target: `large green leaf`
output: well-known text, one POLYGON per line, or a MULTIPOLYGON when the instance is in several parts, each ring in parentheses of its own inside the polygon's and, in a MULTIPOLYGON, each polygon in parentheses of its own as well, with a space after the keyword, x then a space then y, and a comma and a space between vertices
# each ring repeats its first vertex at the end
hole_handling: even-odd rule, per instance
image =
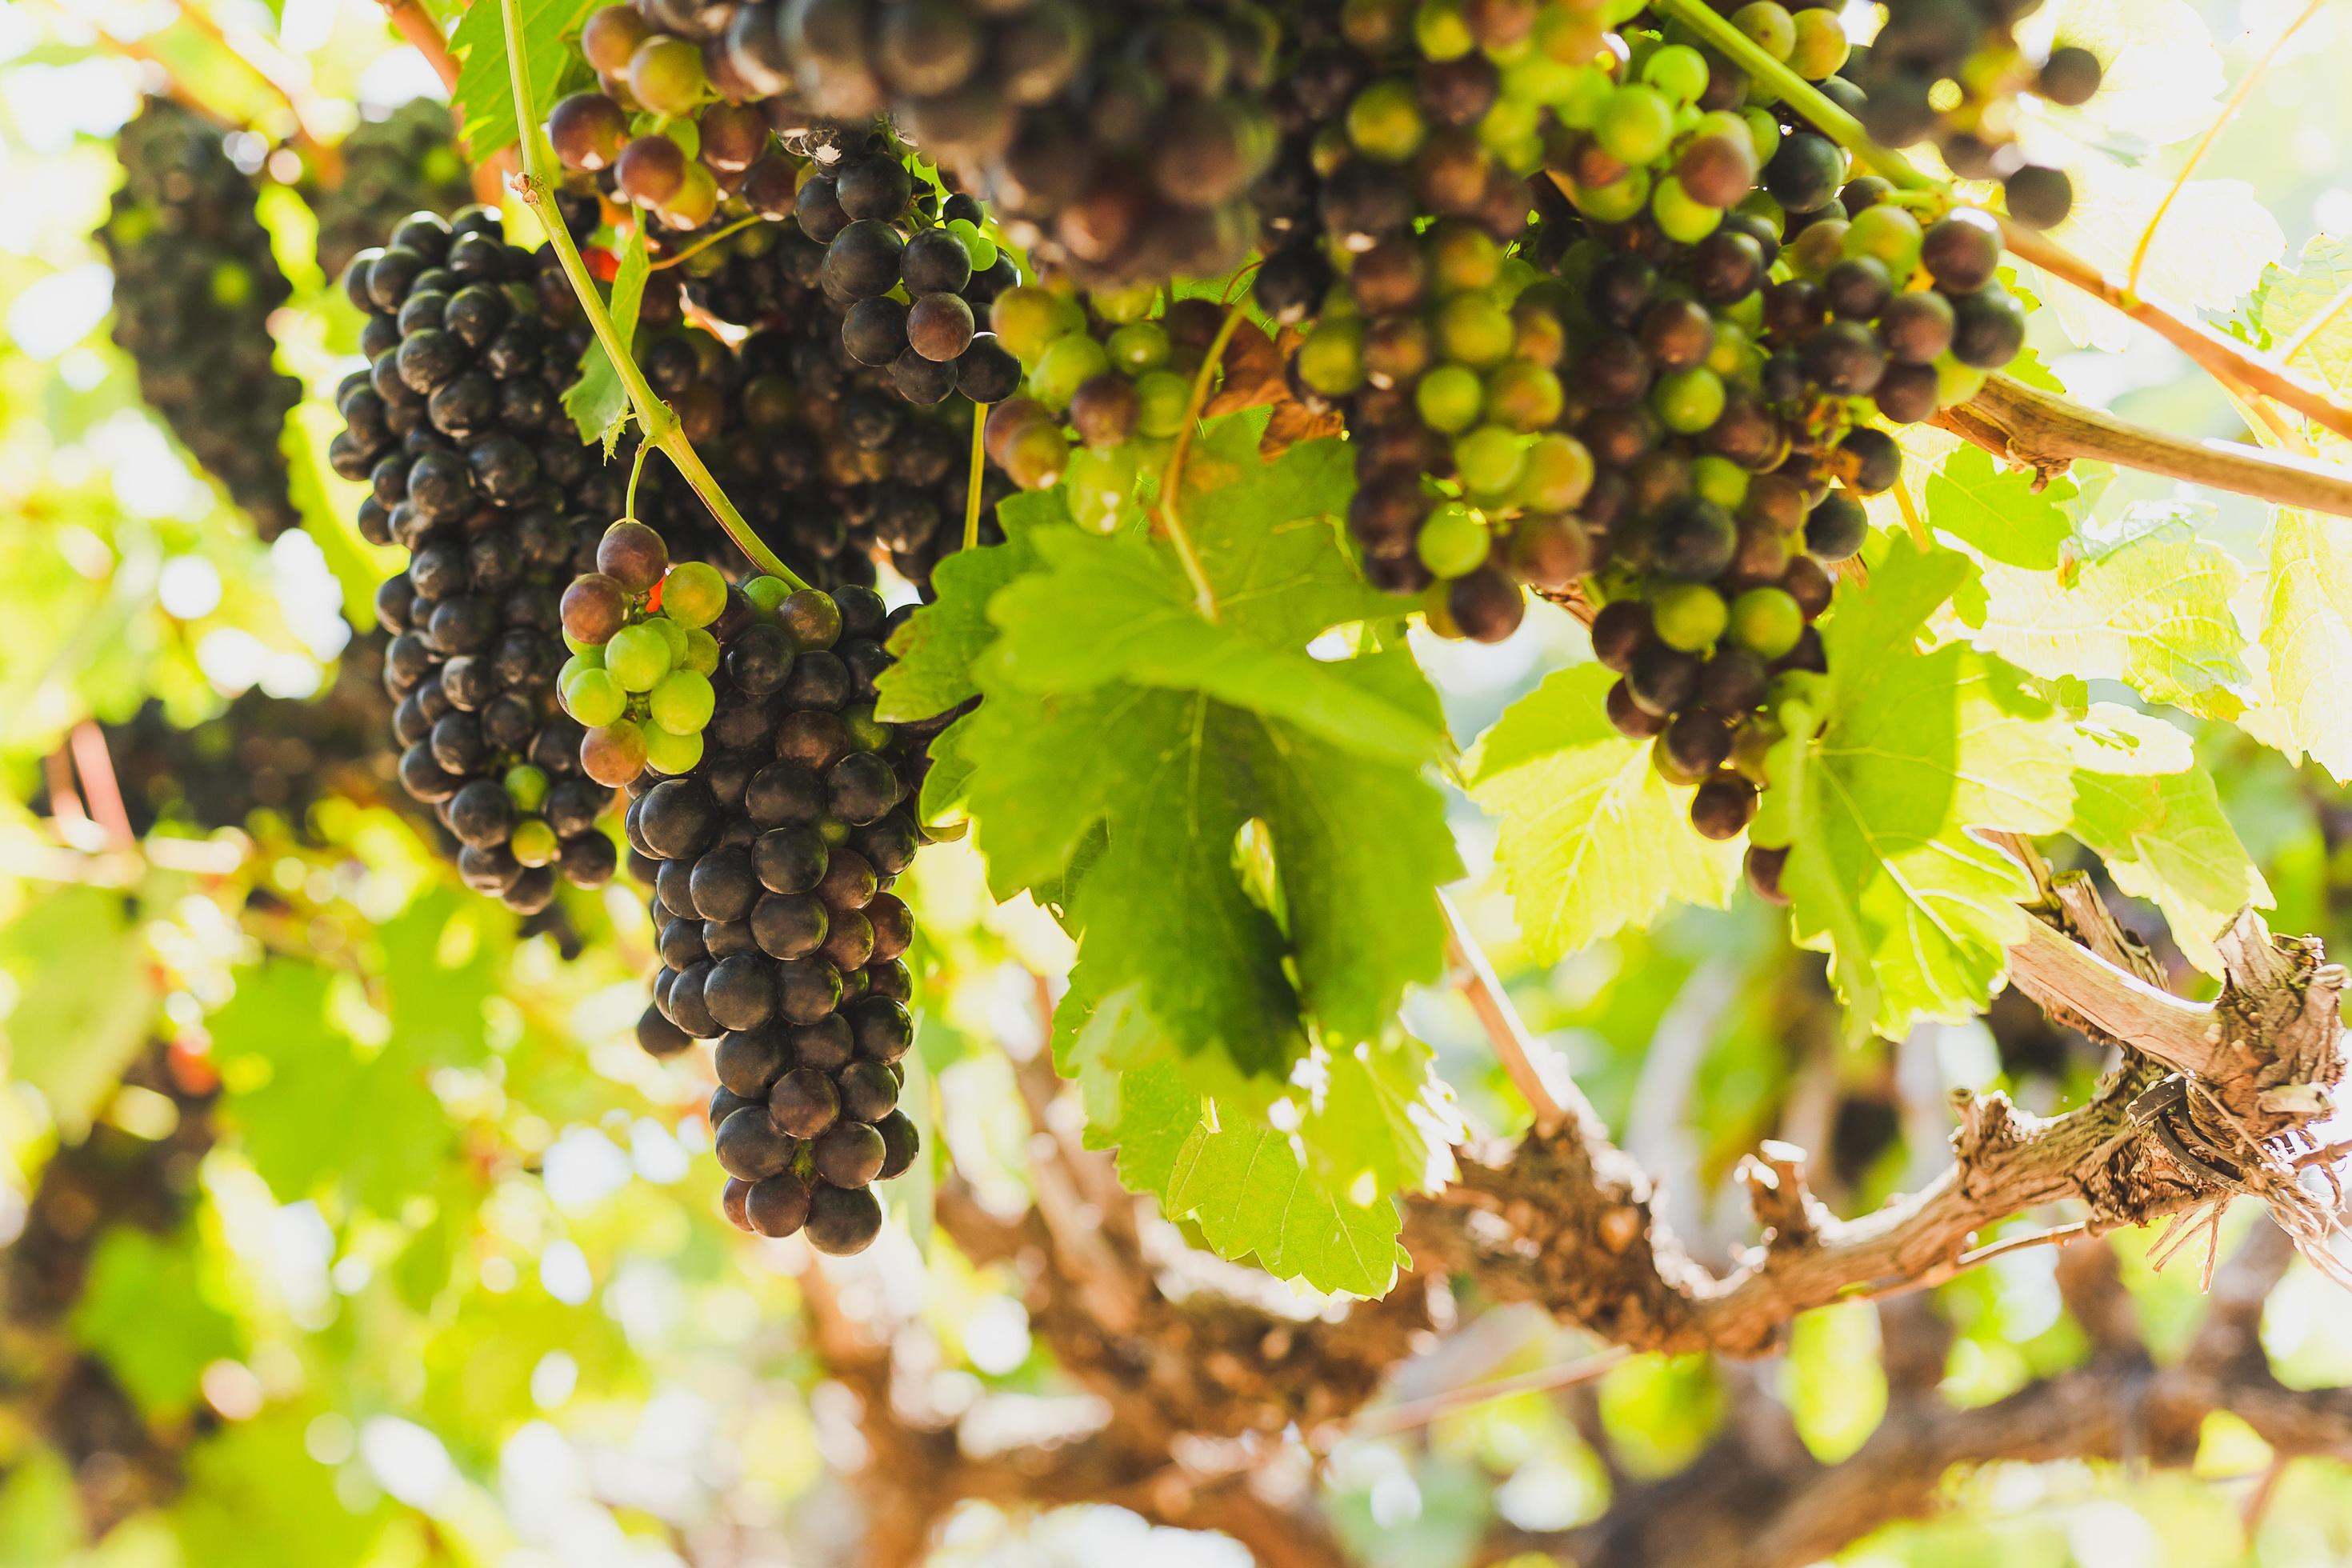
POLYGON ((2352 702, 2345 701, 2345 671, 2352 667, 2352 521, 2283 508, 2275 511, 2269 537, 2269 576, 2261 642, 2268 659, 2269 708, 2248 725, 2294 760, 2309 755, 2339 782, 2352 781, 2352 702))
MULTIPOLYGON (((562 395, 563 406, 572 418, 583 442, 601 442, 606 458, 610 459, 631 411, 626 389, 601 339, 592 339, 581 356, 579 378, 562 395)), ((650 267, 644 223, 631 226, 610 291, 609 313, 625 356, 631 349, 650 267)))
POLYGON ((2244 710, 2250 678, 2240 656, 2247 641, 2231 605, 2243 574, 2226 549, 2199 538, 2185 521, 2172 520, 2136 531, 2054 573, 1989 565, 1982 574, 1988 605, 1978 644, 2039 676, 2123 680, 2147 698, 2207 718, 2232 719, 2244 710))
MULTIPOLYGON (((469 156, 478 163, 519 141, 499 0, 474 0, 458 21, 449 39, 460 68, 452 97, 463 112, 463 135, 469 156)), ((541 116, 562 95, 589 76, 586 61, 569 39, 583 21, 603 0, 519 0, 520 22, 535 106, 541 116)))
POLYGON ((1584 665, 1555 673, 1509 710, 1478 742, 1465 765, 1471 795, 1500 823, 1496 858, 1513 894, 1521 931, 1538 959, 1551 961, 1624 928, 1647 922, 1672 901, 1725 907, 1738 879, 1740 849, 1702 838, 1688 825, 1690 789, 1669 784, 1652 764, 1648 744, 1624 738, 1606 717, 1605 696, 1615 678, 1602 666, 1584 665))
POLYGON ((890 640, 896 661, 879 676, 877 717, 887 722, 920 720, 940 714, 976 696, 980 689, 975 664, 999 636, 987 610, 995 593, 1036 566, 1038 557, 1027 541, 1031 529, 1070 522, 1059 490, 1024 493, 1000 503, 997 514, 1006 542, 950 553, 933 571, 934 601, 920 607, 890 640))
POLYGON ((196 1401, 202 1372, 214 1361, 241 1354, 245 1346, 236 1322, 211 1298, 202 1282, 194 1231, 165 1238, 125 1226, 107 1230, 98 1247, 71 1323, 77 1339, 103 1360, 142 1410, 153 1418, 171 1419, 184 1415, 196 1401))
POLYGON ((1966 559, 1945 550, 1922 554, 1906 538, 1895 539, 1865 591, 1844 590, 1824 632, 1830 674, 1811 679, 1780 710, 1790 732, 1770 757, 1771 789, 1752 832, 1758 842, 1790 847, 1783 879, 1798 940, 1829 953, 1832 977, 1857 1016, 1888 1037, 1900 1037, 1920 1018, 1962 1023, 1980 1010, 2005 973, 2004 949, 2023 935, 2032 883, 2018 863, 1972 835, 1969 828, 2046 835, 2064 826, 2072 815, 2072 766, 2065 726, 2005 662, 1954 644, 1924 650, 1917 644, 1927 619, 1969 575, 1966 559))
POLYGON ((2065 507, 2078 493, 2073 480, 2060 478, 2037 489, 2032 472, 1996 467, 1987 452, 1966 445, 1952 452, 1926 481, 1924 497, 1929 523, 1987 559, 2018 568, 2046 571, 2056 567, 2074 526, 2065 507))
POLYGON ((17 1000, 5 1023, 12 1077, 39 1089, 58 1126, 70 1137, 79 1137, 149 1037, 159 997, 148 976, 148 944, 136 921, 136 905, 121 892, 74 885, 47 893, 0 936, 0 961, 18 987, 17 1000))

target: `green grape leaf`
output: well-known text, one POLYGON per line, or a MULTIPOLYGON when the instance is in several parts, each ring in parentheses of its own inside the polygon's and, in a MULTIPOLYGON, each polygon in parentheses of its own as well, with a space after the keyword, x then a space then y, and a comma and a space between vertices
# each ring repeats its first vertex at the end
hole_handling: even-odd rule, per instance
POLYGON ((225 1423, 205 1440, 190 1447, 188 1487, 166 1517, 188 1563, 302 1564, 304 1568, 349 1568, 381 1556, 373 1550, 395 1507, 374 1492, 347 1498, 334 1469, 312 1458, 305 1443, 306 1427, 322 1413, 317 1405, 290 1402, 272 1405, 253 1419, 225 1423))
POLYGON ((1057 489, 1010 497, 998 507, 998 519, 1006 534, 1005 543, 951 552, 940 563, 933 573, 934 601, 920 607, 893 637, 889 647, 897 660, 879 676, 876 717, 886 722, 917 721, 940 714, 979 694, 975 665, 999 637, 987 608, 997 592, 1038 566, 1037 553, 1029 542, 1033 529, 1069 521, 1061 492, 1057 489))
POLYGON ((2251 679, 2240 655, 2247 643, 2231 603, 2242 580, 2242 569, 2223 547, 2198 538, 2187 522, 2176 518, 2132 532, 2052 573, 1990 564, 1981 574, 1988 605, 1977 645, 2044 678, 2123 680, 2144 697, 2205 718, 2232 720, 2244 710, 2251 679))
POLYGON ((1496 858, 1511 891, 1521 931, 1538 962, 1551 962, 1626 927, 1646 923, 1676 901, 1717 908, 1727 906, 1739 876, 1740 849, 1702 838, 1688 823, 1691 789, 1669 784, 1652 764, 1649 745, 1622 736, 1606 716, 1605 696, 1616 678, 1602 666, 1583 665, 1557 672, 1508 710, 1476 743, 1465 763, 1470 795, 1499 822, 1496 858))
POLYGON ((2335 308, 2346 286, 2352 285, 2352 241, 2322 234, 2309 239, 2293 269, 2273 266, 2251 302, 2252 321, 2262 341, 2275 349, 2292 349, 2284 363, 2340 395, 2352 391, 2352 312, 2335 308))
POLYGON ((1962 646, 1918 647, 1927 620, 1969 576, 1967 558, 1943 549, 1924 553, 1898 535, 1864 592, 1844 588, 1823 630, 1830 674, 1807 679, 1780 710, 1789 732, 1769 759, 1772 785, 1752 833, 1756 842, 1790 847, 1782 879, 1798 941, 1830 954, 1831 977, 1859 1019, 1893 1039, 1921 1019, 1962 1023, 1980 1010, 2005 973, 2005 948, 2023 936, 2032 883, 2021 867, 1968 830, 2051 834, 2071 819, 2073 771, 2064 725, 2011 665, 1962 646))
MULTIPOLYGON (((601 442, 605 458, 611 459, 632 409, 619 372, 599 339, 593 338, 582 354, 579 378, 562 394, 562 405, 572 416, 583 442, 601 442)), ((650 267, 644 224, 631 226, 610 290, 609 311, 623 353, 630 353, 650 267)))
POLYGON ((2059 477, 2037 491, 2031 471, 1998 468, 1989 454, 1969 445, 1956 449, 1926 480, 1924 498, 1929 524, 1989 561, 2030 571, 2049 571, 2059 566, 2062 549, 2074 531, 2067 507, 2078 493, 2073 479, 2059 477))
POLYGON ((186 1414, 197 1398, 202 1371, 214 1361, 240 1355, 245 1348, 236 1322, 208 1296, 202 1282, 194 1231, 166 1239, 126 1225, 108 1228, 99 1244, 71 1322, 77 1340, 102 1359, 144 1413, 154 1418, 170 1420, 186 1414))
MULTIPOLYGON (((478 0, 467 7, 450 37, 450 47, 460 65, 452 97, 463 113, 462 135, 470 160, 478 163, 519 142, 500 5, 495 0, 478 0)), ((600 0, 519 0, 519 19, 535 106, 541 115, 572 87, 590 79, 590 69, 570 37, 600 0)))
POLYGON ((136 907, 119 891, 71 885, 43 896, 0 935, 0 962, 18 987, 17 1000, 5 1020, 12 1077, 40 1090, 51 1115, 67 1136, 79 1139, 149 1037, 159 998, 148 977, 148 945, 137 924, 136 907))
POLYGON ((2268 541, 2269 570, 2261 642, 2267 658, 2270 706, 2248 723, 2250 729, 2296 762, 2308 754, 2340 783, 2352 781, 2352 706, 2343 700, 2343 671, 2352 666, 2352 521, 2284 508, 2274 512, 2268 541))
POLYGON ((2195 760, 2184 735, 2157 719, 2101 705, 2075 731, 2074 811, 2067 831, 2100 856, 2120 890, 2157 904, 2184 954, 2208 973, 2221 973, 2214 940, 2246 906, 2272 907, 2272 891, 2221 807, 2213 779, 2195 760))

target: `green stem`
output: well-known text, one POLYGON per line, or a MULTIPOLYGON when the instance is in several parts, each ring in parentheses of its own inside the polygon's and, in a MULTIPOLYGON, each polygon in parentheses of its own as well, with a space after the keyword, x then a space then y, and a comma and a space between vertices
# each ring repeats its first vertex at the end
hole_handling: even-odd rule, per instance
POLYGON ((974 403, 968 474, 968 495, 962 538, 962 548, 969 551, 977 547, 982 506, 982 486, 984 476, 984 425, 991 405, 974 403))
POLYGON ((1917 190, 1940 190, 1942 185, 1895 152, 1876 144, 1856 119, 1790 67, 1769 55, 1703 0, 1653 0, 1654 10, 1676 19, 1755 78, 1766 83, 1804 118, 1868 167, 1897 187, 1917 190))
POLYGON ((1195 592, 1197 605, 1204 617, 1213 622, 1220 617, 1214 591, 1181 515, 1179 493, 1183 471, 1200 417, 1223 355, 1248 307, 1246 294, 1231 306, 1195 376, 1178 434, 1160 481, 1160 507, 1163 527, 1195 592))
POLYGON ((662 270, 680 265, 701 252, 764 220, 756 214, 740 218, 701 238, 676 253, 650 265, 649 270, 662 270))
POLYGON ((648 444, 664 451, 744 555, 761 570, 802 589, 810 586, 769 549, 732 504, 687 438, 673 412, 655 394, 623 342, 602 297, 561 216, 548 210, 548 194, 559 183, 552 151, 544 139, 534 107, 518 0, 499 0, 524 172, 517 181, 521 197, 536 216, 598 339, 619 376, 648 444))
POLYGON ((633 458, 625 503, 625 516, 633 521, 636 520, 636 498, 639 481, 650 446, 642 440, 633 458))

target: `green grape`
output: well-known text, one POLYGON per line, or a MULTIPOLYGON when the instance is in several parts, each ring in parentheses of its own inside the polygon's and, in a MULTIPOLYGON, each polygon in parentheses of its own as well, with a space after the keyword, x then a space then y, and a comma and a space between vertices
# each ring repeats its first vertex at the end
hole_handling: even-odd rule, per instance
POLYGON ((1723 411, 1727 395, 1720 377, 1702 365, 1661 377, 1652 391, 1652 407, 1667 428, 1681 434, 1694 435, 1713 426, 1723 411))
POLYGON ((603 668, 601 658, 593 664, 576 653, 567 658, 557 673, 556 689, 560 693, 570 685, 574 677, 585 670, 603 668))
POLYGON ((1481 144, 1505 157, 1517 170, 1526 152, 1532 144, 1536 161, 1540 162, 1541 106, 1538 103, 1500 97, 1477 123, 1476 132, 1481 144))
POLYGON ((1699 652, 1712 646, 1723 635, 1728 621, 1728 611, 1721 595, 1706 584, 1685 583, 1668 585, 1655 594, 1651 604, 1654 629, 1662 643, 1685 652, 1699 652))
POLYGON ((1503 99, 1533 112, 1565 102, 1576 91, 1580 76, 1580 67, 1568 60, 1555 58, 1539 48, 1505 67, 1502 75, 1501 91, 1503 99))
POLYGON ((544 801, 550 786, 550 780, 543 771, 531 764, 522 763, 508 768, 501 781, 509 798, 520 811, 535 812, 544 801))
POLYGON ((1751 342, 1760 333, 1763 326, 1764 293, 1759 289, 1751 291, 1728 306, 1716 307, 1719 332, 1726 322, 1738 329, 1751 342))
POLYGON ((655 725, 674 735, 698 733, 709 721, 715 708, 715 691, 708 677, 689 669, 677 668, 666 676, 649 693, 648 712, 655 725))
POLYGON ((674 660, 668 640, 654 623, 647 622, 622 628, 607 646, 607 673, 624 692, 649 693, 673 668, 674 660))
POLYGON ((1024 366, 1033 367, 1051 344, 1069 331, 1061 297, 1037 285, 1017 285, 1000 293, 990 307, 990 326, 1006 350, 1013 353, 1024 366))
POLYGON ((1057 413, 1066 409, 1079 386, 1109 369, 1109 359, 1102 345, 1087 333, 1075 332, 1058 339, 1047 347, 1029 373, 1028 390, 1043 405, 1057 413))
POLYGON ((702 562, 685 562, 673 566, 663 584, 661 605, 664 615, 685 628, 707 627, 724 612, 727 601, 727 584, 717 569, 702 562))
POLYGON ((1604 107, 1616 89, 1606 72, 1589 65, 1579 69, 1568 91, 1554 106, 1555 115, 1564 126, 1571 130, 1590 132, 1595 128, 1604 107))
POLYGON ((1728 511, 1736 512, 1746 500, 1750 483, 1750 474, 1737 464, 1720 456, 1709 453, 1692 458, 1691 472, 1694 493, 1728 511))
POLYGON ((763 574, 751 578, 742 584, 742 591, 746 598, 762 617, 772 618, 777 608, 793 590, 783 578, 763 574))
POLYGON ((1657 181, 1651 198, 1652 212, 1662 234, 1680 244, 1690 245, 1706 237, 1722 223, 1722 210, 1703 204, 1689 195, 1678 178, 1670 175, 1657 181))
POLYGON ((539 867, 552 863, 560 853, 560 843, 551 826, 540 817, 526 817, 512 829, 509 847, 516 860, 527 867, 539 867))
POLYGON ((1307 335, 1298 350, 1297 367, 1301 381, 1314 391, 1333 398, 1347 395, 1361 384, 1363 375, 1362 354, 1364 329, 1361 321, 1353 317, 1325 318, 1307 335))
POLYGON ((1415 45, 1423 58, 1433 60, 1450 60, 1467 54, 1476 46, 1476 38, 1465 19, 1460 0, 1422 0, 1413 18, 1415 45))
POLYGON ((1564 392, 1559 377, 1549 366, 1522 359, 1511 359, 1496 369, 1487 378, 1485 402, 1492 418, 1518 431, 1543 430, 1557 423, 1564 406, 1564 392))
POLYGON ((1412 83, 1403 79, 1390 79, 1372 83, 1360 91, 1347 109, 1346 122, 1350 142, 1366 156, 1384 163, 1402 163, 1413 156, 1426 138, 1427 129, 1412 83))
POLYGON ((1486 231, 1463 224, 1444 224, 1424 236, 1424 251, 1429 262, 1429 273, 1438 293, 1449 295, 1466 290, 1489 289, 1499 280, 1504 253, 1486 231))
POLYGON ((1782 128, 1769 110, 1751 105, 1738 110, 1740 121, 1747 130, 1759 167, 1768 163, 1778 151, 1782 136, 1782 128))
POLYGON ((1601 109, 1592 133, 1607 154, 1633 167, 1644 167, 1661 159, 1673 141, 1675 132, 1673 106, 1664 96, 1654 89, 1634 83, 1616 88, 1601 109))
POLYGON ((1459 501, 1449 501, 1438 507, 1425 521, 1414 544, 1423 564, 1440 579, 1463 576, 1483 565, 1488 558, 1491 543, 1487 529, 1478 513, 1459 501))
POLYGON ((706 628, 697 627, 688 630, 687 654, 680 667, 706 677, 715 673, 721 654, 716 638, 706 628))
POLYGON ((660 636, 668 650, 670 668, 677 668, 683 665, 688 647, 687 637, 688 628, 667 616, 656 615, 646 622, 660 636))
POLYGON ((1484 425, 1458 437, 1453 444, 1453 457, 1465 487, 1473 494, 1484 497, 1500 497, 1511 491, 1524 477, 1527 464, 1524 437, 1498 425, 1484 425))
POLYGON ((1766 586, 1749 589, 1738 596, 1729 611, 1729 626, 1734 640, 1767 662, 1780 658, 1793 649, 1805 629, 1805 617, 1796 599, 1782 588, 1766 586))
POLYGON ((1898 288, 1915 273, 1920 263, 1924 234, 1916 218, 1907 210, 1890 202, 1882 202, 1863 210, 1850 223, 1843 238, 1846 257, 1872 257, 1884 264, 1898 288))
POLYGON ((1517 328, 1508 311, 1486 291, 1458 294, 1445 300, 1437 312, 1436 333, 1440 350, 1446 358, 1467 367, 1485 368, 1501 364, 1510 354, 1517 339, 1517 328))
POLYGON ((1132 497, 1138 471, 1135 455, 1127 446, 1105 450, 1083 448, 1072 453, 1064 478, 1074 521, 1089 531, 1106 535, 1116 532, 1133 510, 1132 497))
POLYGON ((1731 23, 1775 60, 1787 61, 1795 47, 1796 28, 1790 12, 1776 0, 1754 0, 1733 14, 1731 23))
POLYGON ((1844 256, 1844 237, 1850 226, 1843 219, 1826 218, 1809 225, 1783 249, 1782 258, 1795 276, 1817 282, 1844 256))
POLYGON ((700 731, 680 735, 654 725, 642 731, 646 764, 657 772, 673 776, 682 775, 691 771, 701 759, 706 742, 700 731))
POLYGON ((565 710, 580 723, 592 728, 614 722, 625 712, 627 695, 608 669, 585 669, 558 689, 565 710))
POLYGON ((1185 378, 1171 371, 1157 368, 1137 378, 1135 387, 1139 401, 1137 432, 1147 438, 1166 439, 1173 437, 1181 429, 1190 399, 1190 384, 1185 378))
POLYGON ((1118 327, 1108 338, 1106 347, 1113 364, 1128 375, 1134 376, 1165 364, 1170 357, 1171 346, 1165 329, 1154 321, 1134 321, 1118 327))
POLYGON ((1096 314, 1105 321, 1119 325, 1139 322, 1147 317, 1160 297, 1157 284, 1142 283, 1123 288, 1095 290, 1089 297, 1096 314))
POLYGON ((1808 10, 1793 15, 1793 45, 1787 61, 1800 76, 1810 81, 1822 81, 1837 73, 1848 59, 1852 47, 1836 10, 1808 10))
POLYGON ((1633 166, 1616 180, 1601 185, 1578 187, 1570 198, 1580 211, 1600 223, 1622 223, 1629 221, 1644 210, 1653 180, 1647 168, 1633 166))
POLYGON ((1654 50, 1642 67, 1642 79, 1677 105, 1695 105, 1706 89, 1710 72, 1705 58, 1696 49, 1685 45, 1668 44, 1654 50))
POLYGON ((1457 363, 1438 366, 1423 375, 1414 389, 1415 406, 1424 423, 1442 433, 1454 434, 1468 429, 1478 419, 1483 401, 1483 391, 1476 372, 1457 363))
POLYGON ((1542 512, 1564 512, 1573 510, 1585 498, 1594 479, 1594 464, 1589 450, 1574 437, 1553 432, 1538 437, 1528 449, 1526 470, 1515 499, 1526 509, 1542 512))
POLYGON ((1746 327, 1737 321, 1717 317, 1714 328, 1714 338, 1704 364, 1726 380, 1743 379, 1761 359, 1753 351, 1752 338, 1746 327))
POLYGON ((1989 376, 1989 371, 1961 363, 1948 351, 1933 362, 1937 376, 1937 402, 1939 408, 1948 408, 1968 401, 1980 391, 1989 376))
POLYGON ((856 751, 879 752, 888 745, 895 734, 893 726, 876 721, 872 705, 864 705, 843 711, 842 718, 848 731, 850 743, 856 751))

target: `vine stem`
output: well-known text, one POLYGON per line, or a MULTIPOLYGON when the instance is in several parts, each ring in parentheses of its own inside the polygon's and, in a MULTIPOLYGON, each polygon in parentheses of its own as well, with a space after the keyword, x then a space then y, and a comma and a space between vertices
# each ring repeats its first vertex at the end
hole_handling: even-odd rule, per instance
POLYGON ((1619 1344, 1571 1361, 1503 1378, 1448 1389, 1433 1394, 1366 1411, 1342 1431, 1346 1436, 1361 1438, 1391 1436, 1428 1426, 1442 1419, 1486 1404, 1526 1394, 1556 1392, 1596 1380, 1632 1359, 1633 1352, 1619 1344))
POLYGON ((1182 474, 1211 384, 1234 335, 1247 310, 1246 295, 1229 308, 1193 381, 1180 428, 1161 479, 1160 501, 1162 524, 1195 591, 1197 605, 1204 617, 1213 622, 1219 618, 1219 609, 1213 589, 1181 515, 1179 494, 1182 474))
POLYGON ((687 437, 674 413, 654 392, 625 344, 560 213, 550 212, 548 194, 557 183, 551 149, 547 147, 535 112, 518 0, 499 0, 523 167, 514 180, 522 200, 537 218, 600 343, 616 371, 641 426, 645 442, 662 449, 744 555, 759 568, 801 590, 810 586, 765 544, 735 508, 687 437))
POLYGON ((1542 1047, 1534 1040, 1454 900, 1441 889, 1435 896, 1446 926, 1448 948, 1454 966, 1459 972, 1457 984, 1478 1018, 1506 1071, 1535 1113, 1537 1129, 1545 1132, 1569 1122, 1571 1113, 1548 1081, 1537 1058, 1542 1047))
MULTIPOLYGON (((1999 220, 2011 252, 2149 328, 2223 384, 2272 398, 2337 434, 2352 440, 2352 409, 2272 359, 2205 325, 2137 295, 2125 281, 2107 277, 2097 267, 2040 233, 2002 216, 1999 220)), ((1655 9, 1677 19, 1713 47, 1779 92, 1793 110, 1890 183, 1909 190, 1941 191, 1948 189, 1895 153, 1874 143, 1858 121, 1796 72, 1766 52, 1702 0, 1655 0, 1655 9)))
POLYGON ((755 214, 740 219, 698 240, 688 247, 649 266, 649 270, 661 270, 677 266, 713 246, 764 220, 755 214))
POLYGON ((978 547, 982 502, 985 456, 984 426, 990 405, 974 402, 968 472, 968 493, 961 543, 961 548, 968 551, 978 547))

